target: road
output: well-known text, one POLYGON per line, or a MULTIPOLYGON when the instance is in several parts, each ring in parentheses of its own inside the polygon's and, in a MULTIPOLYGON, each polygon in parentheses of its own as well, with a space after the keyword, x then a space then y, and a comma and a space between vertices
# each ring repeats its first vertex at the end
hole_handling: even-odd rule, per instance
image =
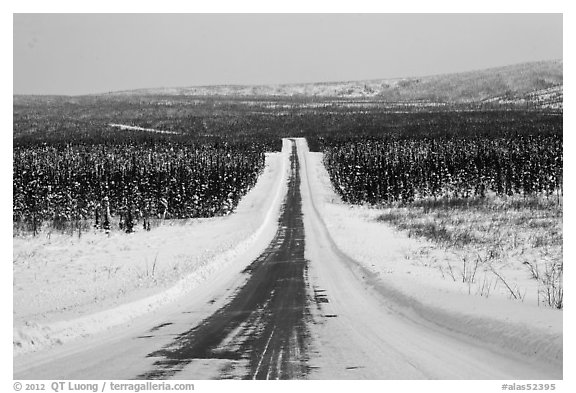
POLYGON ((540 363, 490 346, 431 323, 390 300, 370 282, 368 272, 341 252, 332 240, 316 207, 306 160, 307 147, 304 140, 293 140, 290 162, 291 171, 277 233, 267 249, 234 279, 215 286, 212 292, 195 293, 154 316, 98 337, 89 338, 46 354, 36 354, 15 358, 15 379, 360 379, 562 379, 562 365, 540 363))
POLYGON ((249 279, 233 296, 227 304, 197 326, 179 335, 166 347, 149 355, 156 358, 153 369, 139 376, 146 379, 166 378, 175 375, 187 365, 199 359, 226 359, 239 361, 227 364, 221 372, 220 378, 227 378, 238 363, 247 363, 248 372, 244 377, 250 379, 284 379, 303 378, 306 374, 305 358, 307 335, 306 328, 307 302, 305 276, 307 265, 304 255, 304 231, 301 206, 299 164, 294 144, 290 158, 291 168, 287 195, 279 221, 279 229, 273 240, 261 256, 246 268, 243 273, 249 275, 249 279))

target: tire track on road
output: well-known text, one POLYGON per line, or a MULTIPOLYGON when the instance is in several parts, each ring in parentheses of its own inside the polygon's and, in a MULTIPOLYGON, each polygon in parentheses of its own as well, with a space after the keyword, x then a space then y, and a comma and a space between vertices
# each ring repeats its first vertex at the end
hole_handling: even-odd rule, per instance
POLYGON ((295 143, 292 139, 291 168, 287 195, 279 221, 279 228, 268 248, 243 271, 250 276, 245 285, 235 292, 228 303, 197 326, 179 335, 167 346, 147 356, 158 359, 154 362, 154 369, 137 377, 147 379, 162 379, 174 376, 195 361, 202 359, 221 359, 220 378, 232 378, 241 373, 244 379, 293 379, 304 378, 309 371, 307 367, 309 338, 306 324, 310 319, 307 276, 308 263, 304 258, 304 229, 302 217, 302 202, 300 192, 300 168, 295 143))

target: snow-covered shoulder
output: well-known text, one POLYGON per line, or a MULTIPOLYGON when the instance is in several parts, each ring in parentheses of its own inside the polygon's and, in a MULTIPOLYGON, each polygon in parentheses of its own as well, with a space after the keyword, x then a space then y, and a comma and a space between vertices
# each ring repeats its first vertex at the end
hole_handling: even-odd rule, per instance
POLYGON ((81 238, 62 234, 29 238, 13 238, 14 311, 13 340, 14 355, 44 348, 82 336, 94 334, 148 313, 186 294, 215 277, 237 275, 250 261, 245 255, 263 250, 275 234, 282 201, 285 194, 289 165, 289 141, 284 141, 282 153, 267 153, 265 167, 256 184, 242 199, 233 214, 224 217, 188 220, 184 222, 173 221, 149 231, 142 231, 127 235, 119 232, 113 233, 109 237, 100 232, 84 233, 81 238))
POLYGON ((490 345, 522 354, 562 363, 562 311, 538 305, 536 301, 512 301, 505 288, 500 292, 494 290, 488 298, 470 292, 470 287, 465 283, 445 277, 427 259, 448 259, 457 257, 421 239, 411 238, 387 224, 376 220, 383 212, 374 208, 354 206, 343 203, 334 191, 320 153, 309 152, 304 142, 308 174, 315 205, 337 247, 355 263, 371 286, 402 310, 406 310, 450 330, 482 341, 490 345), (430 249, 436 254, 431 256, 430 249))

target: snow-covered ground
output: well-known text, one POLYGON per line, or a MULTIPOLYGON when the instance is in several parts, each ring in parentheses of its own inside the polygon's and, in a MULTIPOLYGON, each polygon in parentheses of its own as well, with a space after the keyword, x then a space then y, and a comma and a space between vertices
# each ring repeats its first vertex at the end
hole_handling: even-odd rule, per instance
MULTIPOLYGON (((467 287, 442 277, 436 269, 423 263, 430 254, 422 253, 424 259, 418 259, 419 251, 430 246, 427 242, 408 238, 383 223, 374 222, 371 209, 355 208, 341 203, 333 192, 319 153, 308 153, 305 141, 298 139, 303 217, 305 232, 305 256, 308 261, 309 298, 317 300, 310 309, 313 322, 308 326, 310 337, 307 362, 310 366, 309 379, 562 379, 562 312, 512 300, 496 294, 488 298, 468 293, 467 287)), ((281 201, 285 195, 289 141, 284 140, 284 155, 270 155, 266 171, 253 191, 244 199, 236 214, 237 226, 216 223, 236 220, 233 215, 225 219, 204 220, 188 227, 183 238, 196 248, 202 228, 216 237, 213 243, 202 237, 202 248, 214 247, 214 254, 196 267, 189 265, 187 278, 179 281, 167 280, 165 286, 131 290, 116 300, 114 290, 104 300, 77 307, 76 311, 53 311, 31 317, 21 316, 21 321, 34 320, 38 325, 15 327, 16 353, 28 351, 38 346, 100 331, 110 326, 108 331, 44 351, 14 357, 14 375, 21 379, 128 379, 153 369, 155 359, 148 355, 171 344, 173 337, 196 326, 223 306, 243 283, 242 269, 259 255, 274 235, 281 201), (249 240, 237 240, 237 244, 257 244, 244 253, 229 239, 229 251, 221 243, 236 230, 245 233, 249 240), (256 220, 250 231, 246 227, 251 220, 256 220)), ((201 379, 222 377, 221 367, 231 359, 198 359, 173 377, 201 379)), ((167 242, 168 248, 182 246, 182 241, 171 244, 165 233, 158 232, 158 243, 167 242)), ((47 267, 43 270, 58 283, 57 273, 47 267)), ((153 236, 142 233, 129 238, 131 248, 138 236, 153 236)), ((92 277, 76 277, 87 285, 92 277)), ((176 262, 165 259, 167 271, 176 262)), ((57 298, 61 305, 66 295, 57 298)), ((161 270, 159 261, 154 274, 161 270)))
POLYGON ((123 323, 155 309, 189 292, 237 262, 240 255, 250 249, 264 249, 276 232, 279 211, 286 187, 288 152, 286 142, 282 153, 267 153, 265 169, 254 188, 243 198, 233 214, 223 217, 189 220, 184 223, 171 222, 147 232, 142 231, 131 234, 114 232, 108 237, 101 232, 84 233, 81 238, 62 234, 13 239, 13 319, 15 355, 95 333, 123 323))
MULTIPOLYGON (((434 261, 451 262, 455 267, 463 264, 460 256, 424 240, 412 238, 384 223, 375 221, 382 211, 365 207, 356 207, 342 203, 333 190, 327 173, 322 163, 322 154, 307 152, 306 158, 312 196, 316 207, 337 247, 360 266, 361 273, 374 290, 393 300, 400 306, 414 311, 418 316, 452 331, 476 338, 488 344, 530 356, 558 362, 562 361, 563 346, 562 331, 563 312, 538 305, 534 295, 526 296, 524 302, 510 299, 510 291, 502 284, 492 279, 493 288, 489 297, 480 296, 476 287, 472 288, 469 284, 443 276, 434 261)), ((535 289, 531 293, 537 293, 535 280, 531 280, 527 271, 512 268, 505 273, 510 279, 520 283, 520 287, 535 289)), ((299 149, 308 150, 303 142, 299 149)))

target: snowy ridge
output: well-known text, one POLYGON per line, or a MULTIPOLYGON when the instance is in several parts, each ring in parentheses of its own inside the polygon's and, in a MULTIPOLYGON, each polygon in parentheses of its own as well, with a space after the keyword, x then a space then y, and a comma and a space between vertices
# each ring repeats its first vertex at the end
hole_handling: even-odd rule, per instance
MULTIPOLYGON (((418 298, 393 287, 390 283, 379 280, 378 274, 368 269, 358 262, 349 258, 356 267, 362 273, 374 290, 395 302, 403 308, 413 310, 416 315, 443 328, 465 336, 472 337, 498 348, 515 352, 529 357, 533 357, 557 363, 562 363, 563 357, 563 346, 562 333, 550 333, 527 324, 514 321, 514 315, 506 316, 501 320, 489 315, 475 315, 471 312, 477 311, 472 307, 468 310, 442 308, 437 304, 427 303, 425 298, 418 298)), ((444 296, 439 290, 436 296, 450 302, 449 296, 444 296)), ((397 311, 410 318, 402 308, 397 311)), ((463 294, 455 294, 454 296, 467 296, 463 294)))
POLYGON ((466 294, 458 284, 441 278, 432 268, 409 265, 405 257, 410 250, 418 247, 418 241, 394 231, 387 225, 368 220, 371 216, 364 209, 343 204, 333 190, 320 153, 310 153, 305 140, 299 140, 299 149, 309 171, 307 175, 313 198, 313 208, 319 216, 329 234, 334 252, 346 261, 356 276, 367 284, 368 290, 378 293, 394 311, 415 322, 426 323, 455 333, 463 338, 473 338, 492 347, 497 351, 505 351, 562 365, 563 358, 562 311, 516 302, 497 296, 488 298, 466 294))
POLYGON ((277 218, 279 217, 281 204, 287 188, 289 150, 290 144, 289 140, 284 140, 280 159, 276 163, 281 167, 270 169, 267 164, 268 175, 277 171, 281 175, 272 180, 273 184, 262 185, 262 174, 254 187, 240 202, 234 214, 254 214, 251 210, 255 209, 255 194, 274 192, 266 200, 271 201, 264 206, 258 206, 266 209, 261 223, 247 238, 228 250, 221 253, 212 258, 204 260, 200 266, 188 274, 166 290, 159 293, 112 308, 73 319, 65 320, 44 324, 30 323, 23 327, 15 327, 13 335, 14 351, 14 356, 59 344, 77 338, 94 334, 128 322, 133 319, 155 310, 181 297, 199 286, 207 282, 227 268, 233 268, 239 263, 243 263, 241 256, 254 248, 265 248, 266 244, 260 244, 259 240, 273 236, 277 229, 277 218))

